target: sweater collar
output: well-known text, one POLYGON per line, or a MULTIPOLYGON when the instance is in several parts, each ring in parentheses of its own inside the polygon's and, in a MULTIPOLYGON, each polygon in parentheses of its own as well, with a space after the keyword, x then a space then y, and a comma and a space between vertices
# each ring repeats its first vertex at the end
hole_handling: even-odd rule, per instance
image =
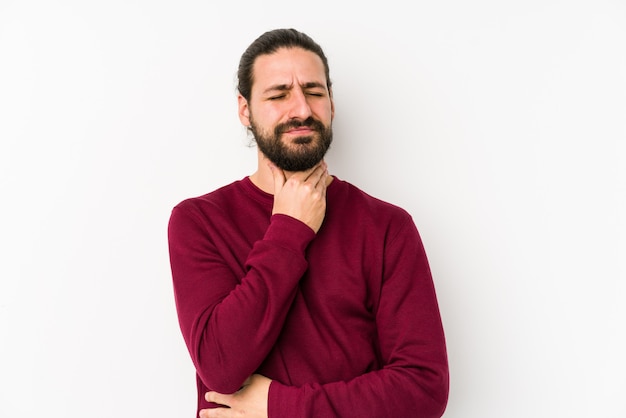
MULTIPOLYGON (((254 199, 259 202, 266 205, 273 206, 273 194, 268 193, 262 190, 258 187, 251 181, 249 176, 245 176, 240 182, 245 191, 254 199)), ((340 179, 333 175, 333 180, 330 184, 327 189, 327 196, 332 193, 337 188, 336 184, 340 183, 342 181, 340 179)))

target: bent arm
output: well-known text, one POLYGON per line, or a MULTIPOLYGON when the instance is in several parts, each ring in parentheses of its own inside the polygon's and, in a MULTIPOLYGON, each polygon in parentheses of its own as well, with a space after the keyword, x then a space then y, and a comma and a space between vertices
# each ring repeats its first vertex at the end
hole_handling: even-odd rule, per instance
POLYGON ((448 367, 444 334, 434 287, 427 259, 418 233, 412 221, 404 224, 385 249, 384 274, 379 303, 376 313, 376 322, 383 368, 369 372, 348 381, 323 384, 311 383, 299 387, 289 386, 276 381, 271 383, 269 395, 269 417, 297 416, 302 417, 339 417, 352 416, 381 418, 386 417, 439 418, 445 410, 448 394, 448 367))
POLYGON ((232 393, 238 390, 242 384, 259 366, 274 345, 296 292, 297 284, 308 266, 304 254, 305 248, 315 235, 311 229, 297 220, 284 215, 274 215, 262 239, 256 242, 245 261, 243 277, 239 277, 228 264, 197 215, 187 208, 175 208, 170 219, 168 230, 170 256, 177 310, 182 333, 198 374, 207 387, 222 393, 232 393))

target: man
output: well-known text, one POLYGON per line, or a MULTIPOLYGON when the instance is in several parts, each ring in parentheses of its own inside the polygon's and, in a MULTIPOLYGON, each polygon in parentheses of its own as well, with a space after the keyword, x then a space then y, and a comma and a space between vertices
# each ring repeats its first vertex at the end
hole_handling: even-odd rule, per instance
POLYGON ((182 332, 197 372, 199 417, 440 417, 445 409, 448 392, 448 372, 445 341, 431 275, 422 243, 410 215, 400 208, 373 198, 346 182, 330 175, 323 158, 331 143, 334 106, 327 60, 321 48, 308 36, 292 29, 268 31, 252 43, 242 56, 238 72, 238 109, 240 121, 251 131, 258 145, 258 168, 253 174, 201 197, 185 200, 174 208, 169 225, 170 254, 176 302, 182 332))

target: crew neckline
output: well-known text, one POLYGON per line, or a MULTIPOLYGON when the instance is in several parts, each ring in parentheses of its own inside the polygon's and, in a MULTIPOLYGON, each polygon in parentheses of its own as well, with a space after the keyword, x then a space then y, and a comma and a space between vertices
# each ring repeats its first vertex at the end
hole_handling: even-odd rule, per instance
MULTIPOLYGON (((240 183, 243 187, 250 195, 254 199, 263 204, 271 206, 273 205, 273 194, 264 191, 254 184, 250 178, 250 176, 247 176, 240 180, 240 183)), ((327 193, 328 193, 335 188, 334 184, 341 181, 337 176, 333 175, 333 179, 327 188, 327 193)))

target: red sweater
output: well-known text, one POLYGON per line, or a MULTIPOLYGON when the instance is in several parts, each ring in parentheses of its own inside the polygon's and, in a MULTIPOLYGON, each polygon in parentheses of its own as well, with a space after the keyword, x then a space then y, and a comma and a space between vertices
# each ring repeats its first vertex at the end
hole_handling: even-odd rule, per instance
POLYGON ((444 335, 429 266, 419 235, 409 214, 400 208, 371 197, 347 182, 335 178, 327 189, 327 214, 317 235, 304 223, 285 215, 271 215, 273 196, 262 191, 246 178, 200 197, 185 200, 174 208, 169 225, 169 244, 175 296, 181 330, 197 372, 198 409, 210 407, 203 394, 210 389, 223 393, 236 392, 249 375, 259 373, 272 379, 268 402, 268 417, 441 417, 446 406, 448 391, 448 370, 444 335))

